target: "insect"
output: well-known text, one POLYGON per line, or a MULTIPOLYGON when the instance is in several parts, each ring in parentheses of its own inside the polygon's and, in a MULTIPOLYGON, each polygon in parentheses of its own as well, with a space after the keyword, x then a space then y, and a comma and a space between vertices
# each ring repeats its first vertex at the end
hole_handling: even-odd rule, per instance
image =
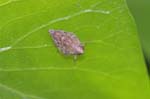
POLYGON ((49 30, 50 35, 51 35, 54 42, 59 51, 65 55, 72 55, 74 56, 74 60, 76 60, 78 55, 80 55, 84 53, 84 46, 80 41, 78 37, 71 32, 66 32, 62 30, 49 30))

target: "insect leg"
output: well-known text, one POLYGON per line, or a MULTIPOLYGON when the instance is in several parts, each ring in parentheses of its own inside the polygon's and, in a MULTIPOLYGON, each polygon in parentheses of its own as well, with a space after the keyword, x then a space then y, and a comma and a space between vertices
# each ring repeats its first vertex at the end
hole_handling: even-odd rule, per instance
POLYGON ((77 55, 74 55, 74 61, 75 63, 77 59, 77 55))

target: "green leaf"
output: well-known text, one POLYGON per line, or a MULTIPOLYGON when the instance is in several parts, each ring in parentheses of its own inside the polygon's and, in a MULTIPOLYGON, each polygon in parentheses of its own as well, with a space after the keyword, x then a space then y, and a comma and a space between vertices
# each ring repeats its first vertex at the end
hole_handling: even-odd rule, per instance
POLYGON ((0 3, 0 99, 148 99, 149 85, 147 74, 140 48, 135 25, 124 0, 2 0, 0 3), (85 53, 79 56, 76 62, 73 61, 73 57, 68 57, 58 52, 48 32, 49 29, 58 29, 70 32, 74 32, 80 39, 83 42, 87 42, 85 46, 85 53))
POLYGON ((148 0, 138 0, 140 1, 134 0, 128 0, 128 2, 130 9, 131 9, 136 21, 138 27, 139 33, 140 38, 143 49, 143 53, 144 52, 147 63, 149 71, 149 75, 150 73, 150 45, 149 47, 150 41, 150 32, 149 25, 150 27, 150 22, 146 20, 149 20, 150 14, 150 13, 146 13, 149 12, 150 6, 149 7, 150 1, 148 0))

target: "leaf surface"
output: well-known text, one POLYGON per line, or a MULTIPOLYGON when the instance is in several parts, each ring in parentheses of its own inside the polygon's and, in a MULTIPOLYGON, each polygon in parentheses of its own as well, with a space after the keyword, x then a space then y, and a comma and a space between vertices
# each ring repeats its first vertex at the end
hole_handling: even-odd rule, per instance
POLYGON ((124 0, 37 0, 2 0, 0 3, 0 98, 3 99, 147 99, 149 90, 148 78, 140 48, 135 25, 124 0), (49 29, 63 30, 69 32, 74 32, 85 45, 85 53, 79 56, 76 62, 73 61, 73 57, 64 55, 58 52, 48 32, 49 29))

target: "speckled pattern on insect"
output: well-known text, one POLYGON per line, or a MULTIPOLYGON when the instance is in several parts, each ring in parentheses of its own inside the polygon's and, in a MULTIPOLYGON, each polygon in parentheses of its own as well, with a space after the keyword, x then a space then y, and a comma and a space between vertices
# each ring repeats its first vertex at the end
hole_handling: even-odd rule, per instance
POLYGON ((72 33, 70 32, 66 32, 62 30, 49 30, 50 35, 51 35, 54 42, 59 51, 66 55, 74 55, 74 59, 76 60, 77 55, 80 55, 84 53, 84 47, 81 43, 78 37, 72 33))

